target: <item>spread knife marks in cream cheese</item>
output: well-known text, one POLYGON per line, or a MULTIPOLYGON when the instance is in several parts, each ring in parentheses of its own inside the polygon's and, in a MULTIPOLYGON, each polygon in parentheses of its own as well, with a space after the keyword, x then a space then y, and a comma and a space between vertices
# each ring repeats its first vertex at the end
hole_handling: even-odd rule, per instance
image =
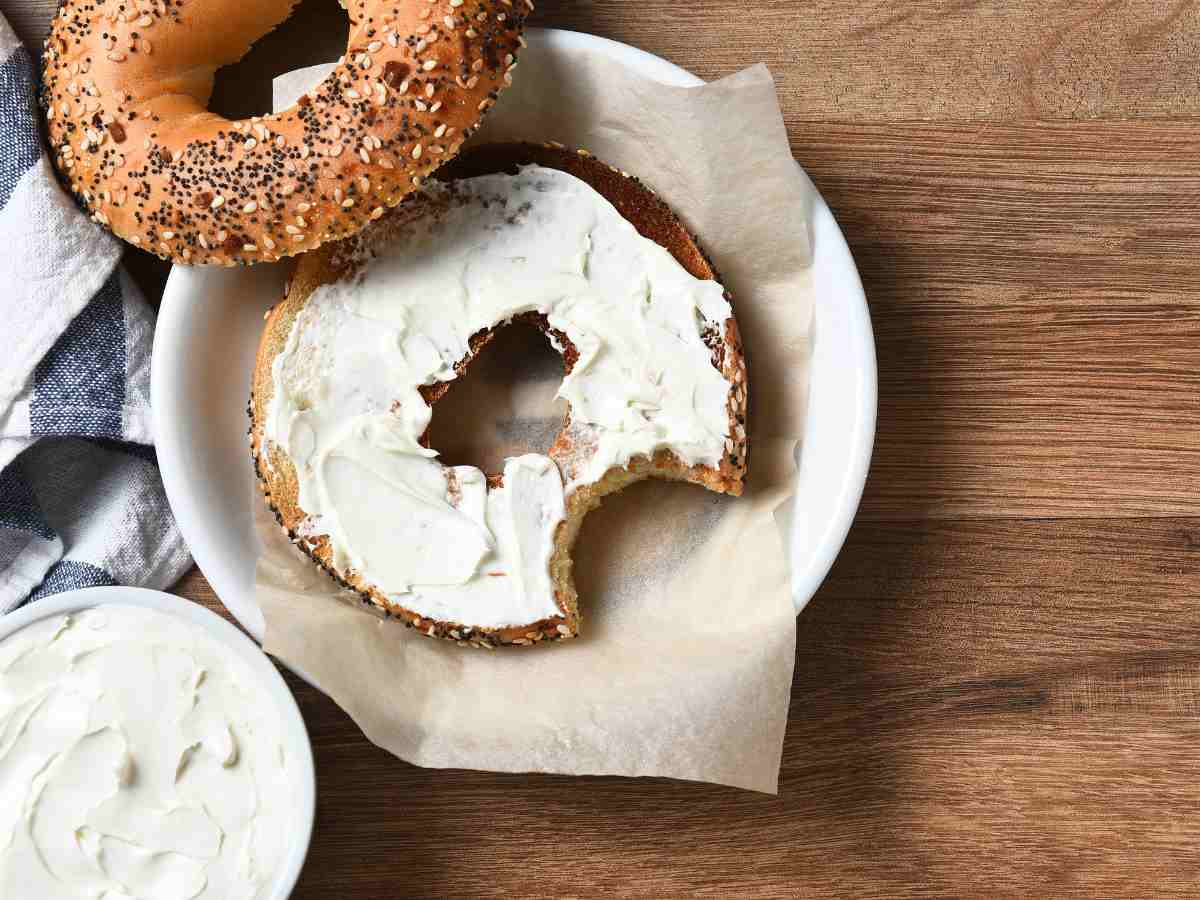
POLYGON ((265 895, 284 856, 293 813, 288 760, 276 709, 248 667, 234 652, 193 625, 160 612, 138 607, 110 605, 38 621, 0 642, 0 897, 75 900, 247 900, 265 895))
POLYGON ((318 288, 305 303, 272 367, 273 390, 264 436, 287 453, 296 468, 300 507, 311 517, 307 533, 328 535, 338 570, 353 570, 399 604, 426 617, 489 628, 529 623, 559 614, 547 568, 556 527, 565 517, 565 496, 635 458, 669 447, 686 465, 719 465, 729 428, 727 401, 731 385, 713 365, 704 332, 722 334, 731 310, 720 284, 692 277, 663 247, 643 237, 609 202, 582 180, 558 170, 528 165, 516 175, 496 174, 424 188, 425 198, 439 211, 406 224, 399 239, 364 259, 352 276, 318 288), (528 312, 541 314, 578 349, 578 359, 557 393, 571 405, 571 438, 586 450, 565 461, 533 453, 506 461, 502 489, 488 490, 482 473, 470 467, 444 468, 419 441, 432 415, 418 388, 454 379, 454 365, 468 355, 470 336, 528 312))

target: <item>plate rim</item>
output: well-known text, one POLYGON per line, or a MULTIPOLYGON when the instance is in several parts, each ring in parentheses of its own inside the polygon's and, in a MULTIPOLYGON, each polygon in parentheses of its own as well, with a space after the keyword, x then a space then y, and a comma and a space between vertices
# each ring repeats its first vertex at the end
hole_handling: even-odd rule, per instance
MULTIPOLYGON (((791 568, 791 594, 797 615, 804 609, 829 572, 846 539, 861 500, 873 452, 877 412, 877 367, 874 338, 866 297, 854 258, 830 208, 803 169, 798 167, 812 188, 814 201, 810 214, 814 247, 836 259, 847 301, 838 311, 849 323, 849 333, 856 338, 849 350, 857 355, 852 371, 856 379, 846 434, 849 460, 833 490, 833 513, 816 534, 799 524, 803 506, 793 501, 790 522, 783 523, 791 568)), ((178 432, 167 425, 169 418, 162 413, 171 380, 169 361, 182 348, 189 297, 187 283, 198 269, 173 266, 162 294, 151 360, 151 400, 160 470, 169 503, 195 561, 223 605, 261 644, 266 626, 252 595, 248 599, 232 564, 223 563, 203 524, 192 517, 196 489, 187 482, 185 453, 178 432)), ((693 73, 655 54, 611 39, 570 30, 536 28, 528 31, 530 41, 560 51, 605 51, 651 77, 682 86, 696 86, 704 82, 693 73)), ((808 428, 814 417, 807 414, 804 435, 797 448, 797 485, 803 484, 807 471, 803 447, 809 443, 808 428)), ((819 296, 814 307, 814 354, 819 340, 819 296)))

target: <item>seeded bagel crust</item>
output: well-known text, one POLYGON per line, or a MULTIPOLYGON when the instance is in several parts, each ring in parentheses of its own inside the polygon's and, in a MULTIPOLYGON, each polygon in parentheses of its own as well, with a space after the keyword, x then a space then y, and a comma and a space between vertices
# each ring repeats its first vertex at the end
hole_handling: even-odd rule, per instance
MULTIPOLYGON (((698 484, 715 492, 741 495, 747 472, 746 424, 748 388, 742 345, 734 317, 725 320, 723 332, 704 335, 714 363, 732 386, 728 395, 729 433, 720 466, 687 466, 669 449, 633 459, 627 467, 611 467, 599 481, 578 488, 566 498, 566 517, 556 532, 550 570, 561 614, 531 624, 487 630, 458 622, 431 620, 393 602, 355 572, 335 569, 329 539, 306 528, 307 514, 299 507, 296 473, 287 455, 263 436, 272 390, 272 363, 286 345, 295 318, 315 289, 349 275, 362 248, 385 246, 413 206, 407 201, 360 236, 325 246, 302 257, 280 303, 268 312, 257 356, 249 405, 251 449, 260 486, 276 519, 294 543, 344 587, 355 592, 365 607, 384 618, 395 618, 429 636, 449 639, 468 646, 524 645, 576 636, 580 626, 579 599, 573 582, 571 552, 587 512, 597 507, 605 496, 642 479, 652 477, 698 484)), ((697 243, 667 206, 635 178, 606 165, 582 151, 573 152, 557 145, 493 144, 469 150, 440 171, 437 177, 446 181, 505 171, 514 173, 518 165, 535 164, 564 171, 584 181, 607 199, 643 236, 666 248, 693 277, 717 281, 717 274, 697 243)), ((561 464, 581 452, 569 436, 570 411, 549 455, 561 464)), ((471 352, 455 366, 460 377, 496 331, 481 331, 471 338, 471 352)), ((553 332, 562 349, 567 373, 578 355, 564 334, 553 332)), ((440 382, 421 390, 432 406, 454 382, 440 382)), ((535 314, 523 318, 548 331, 544 317, 535 314)), ((488 474, 489 485, 500 486, 501 476, 488 474)))
POLYGON ((342 0, 350 21, 347 51, 327 78, 287 110, 233 122, 206 110, 216 70, 244 56, 252 42, 286 20, 297 0, 63 0, 45 43, 41 98, 52 158, 66 184, 96 221, 139 248, 178 263, 227 266, 277 260, 353 234, 380 216, 459 150, 512 77, 531 0, 342 0))

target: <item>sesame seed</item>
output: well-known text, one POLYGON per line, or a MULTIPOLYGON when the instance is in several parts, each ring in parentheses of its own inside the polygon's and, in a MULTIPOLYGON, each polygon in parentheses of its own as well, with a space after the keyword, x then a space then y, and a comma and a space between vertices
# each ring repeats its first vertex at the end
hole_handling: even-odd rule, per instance
POLYGON ((307 202, 300 202, 297 207, 300 212, 307 212, 311 208, 311 204, 307 202))
POLYGON ((371 160, 370 156, 368 152, 364 147, 360 147, 358 152, 360 157, 365 164, 370 164, 371 160))
POLYGON ((445 124, 441 124, 434 130, 434 137, 441 138, 445 134, 447 126, 445 124))
POLYGON ((288 224, 285 227, 285 231, 289 234, 295 235, 300 233, 300 229, 294 225, 288 224))
POLYGON ((242 212, 249 214, 255 212, 258 207, 257 201, 251 200, 246 203, 242 208, 242 212))
POLYGON ((414 147, 411 154, 413 159, 419 159, 422 154, 422 145, 418 143, 414 147))
POLYGON ((339 156, 343 151, 345 145, 337 144, 331 148, 327 151, 327 155, 334 157, 339 156))
POLYGON ((443 21, 448 29, 453 30, 455 27, 455 20, 452 16, 448 15, 444 17, 443 21))
POLYGON ((382 47, 382 43, 379 41, 372 41, 367 45, 367 50, 372 53, 379 51, 382 47))
POLYGON ((137 19, 136 24, 142 27, 147 27, 153 24, 153 19, 148 14, 144 14, 137 19))
POLYGON ((556 628, 559 634, 566 635, 570 635, 571 633, 570 629, 564 624, 559 624, 556 628))
POLYGON ((361 95, 357 91, 352 88, 346 90, 346 95, 352 99, 361 99, 361 95))
POLYGON ((372 220, 376 220, 381 217, 384 213, 384 207, 376 207, 371 211, 370 217, 372 220))
POLYGON ((347 198, 340 204, 344 208, 352 208, 355 204, 354 198, 347 198))
POLYGON ((303 216, 296 216, 296 223, 302 228, 308 227, 308 224, 306 220, 303 216))
POLYGON ((251 137, 245 141, 243 145, 245 150, 252 150, 258 143, 256 139, 251 137))
POLYGON ((304 234, 294 234, 291 239, 295 242, 301 242, 306 239, 304 234))
POLYGON ((276 245, 274 241, 268 236, 264 236, 262 240, 264 244, 268 250, 274 249, 276 245))
POLYGON ((430 71, 437 67, 437 60, 426 60, 422 65, 422 70, 426 71, 430 71))
POLYGON ((198 240, 203 249, 208 250, 210 245, 204 235, 200 234, 198 237, 198 240))
POLYGON ((169 241, 175 237, 175 233, 170 230, 164 230, 161 234, 162 238, 169 241))
POLYGON ((242 248, 244 252, 255 252, 259 249, 255 244, 251 243, 245 243, 242 248))

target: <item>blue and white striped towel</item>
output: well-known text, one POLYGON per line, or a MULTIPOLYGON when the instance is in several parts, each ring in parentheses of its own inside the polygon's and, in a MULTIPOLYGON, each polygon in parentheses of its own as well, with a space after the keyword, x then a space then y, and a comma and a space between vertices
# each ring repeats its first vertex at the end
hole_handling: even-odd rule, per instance
POLYGON ((118 265, 122 245, 87 218, 58 184, 39 137, 34 60, 0 14, 0 492, 0 615, 32 599, 74 588, 118 583, 165 589, 190 566, 190 558, 167 503, 155 459, 149 401, 149 373, 154 316, 140 292, 118 265))

